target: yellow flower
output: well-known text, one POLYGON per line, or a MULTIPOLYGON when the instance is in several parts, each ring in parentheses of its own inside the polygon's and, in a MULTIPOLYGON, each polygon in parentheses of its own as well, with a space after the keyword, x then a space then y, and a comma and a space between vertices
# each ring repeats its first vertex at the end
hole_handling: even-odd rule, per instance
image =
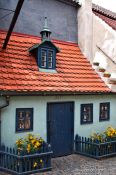
POLYGON ((41 138, 38 140, 41 142, 43 142, 43 139, 41 138))
POLYGON ((40 159, 40 163, 43 163, 43 161, 44 160, 40 159))
POLYGON ((30 148, 27 148, 27 152, 30 153, 30 148))
POLYGON ((29 144, 26 146, 29 148, 32 146, 29 144))
POLYGON ((29 140, 32 140, 33 139, 33 135, 30 134, 29 136, 29 140))
POLYGON ((38 147, 41 145, 38 140, 36 143, 37 148, 38 147))
POLYGON ((17 139, 16 144, 18 144, 18 140, 17 139))
POLYGON ((29 143, 27 146, 27 152, 29 153, 31 149, 31 145, 29 143))
POLYGON ((37 147, 37 145, 34 145, 35 150, 37 147))
POLYGON ((37 167, 37 162, 34 162, 33 166, 34 168, 37 167))
POLYGON ((36 140, 34 139, 30 141, 32 142, 30 143, 34 144, 36 140))

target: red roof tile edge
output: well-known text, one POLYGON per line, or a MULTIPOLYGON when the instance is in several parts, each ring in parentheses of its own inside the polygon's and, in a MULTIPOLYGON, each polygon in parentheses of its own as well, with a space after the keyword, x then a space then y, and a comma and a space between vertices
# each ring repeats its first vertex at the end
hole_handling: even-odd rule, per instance
POLYGON ((92 4, 92 10, 101 14, 109 18, 116 20, 116 13, 115 13, 100 6, 95 4, 92 4))

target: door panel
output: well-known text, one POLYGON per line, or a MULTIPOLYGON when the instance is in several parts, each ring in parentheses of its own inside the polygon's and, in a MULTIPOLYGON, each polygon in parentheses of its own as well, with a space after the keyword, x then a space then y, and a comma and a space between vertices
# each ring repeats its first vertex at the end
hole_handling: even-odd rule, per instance
POLYGON ((66 155, 71 154, 73 150, 74 132, 74 114, 73 109, 74 107, 73 102, 67 102, 69 103, 64 102, 66 103, 49 103, 47 107, 47 123, 48 143, 50 143, 52 147, 52 149, 54 153, 54 157, 66 155))

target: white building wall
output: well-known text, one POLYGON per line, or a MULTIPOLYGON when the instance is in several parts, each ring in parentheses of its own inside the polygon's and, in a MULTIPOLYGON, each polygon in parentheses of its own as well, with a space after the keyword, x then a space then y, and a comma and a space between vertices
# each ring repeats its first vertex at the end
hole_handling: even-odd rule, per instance
POLYGON ((92 11, 92 0, 81 0, 81 6, 78 11, 78 17, 77 15, 78 21, 78 43, 81 50, 85 56, 89 59, 91 63, 94 61, 100 62, 100 66, 102 66, 107 69, 107 71, 112 73, 116 73, 116 31, 114 30, 107 24, 101 19, 95 15, 92 11))
POLYGON ((75 102, 74 109, 74 134, 78 134, 82 136, 89 136, 94 132, 98 132, 103 130, 107 127, 111 125, 116 128, 116 95, 78 95, 76 96, 57 96, 41 97, 37 96, 27 97, 11 97, 10 100, 10 105, 7 107, 1 110, 1 120, 2 124, 1 127, 2 131, 1 136, 2 143, 3 143, 8 146, 14 146, 15 142, 18 138, 22 137, 28 133, 26 132, 16 133, 15 131, 16 117, 16 108, 32 108, 34 109, 34 113, 33 120, 34 118, 33 127, 33 132, 30 133, 38 134, 46 140, 47 136, 47 121, 46 123, 47 115, 47 103, 50 102, 61 102, 63 101, 68 102, 73 101, 75 102), (93 124, 88 124, 80 125, 80 105, 86 103, 93 103, 93 124), (99 103, 101 102, 110 102, 110 119, 109 121, 99 122, 99 103))
POLYGON ((93 26, 93 22, 91 21, 93 21, 92 17, 93 19, 92 12, 92 0, 81 0, 81 6, 78 11, 77 17, 78 21, 78 43, 81 50, 84 55, 91 61, 92 57, 92 42, 93 26))
POLYGON ((112 73, 116 73, 116 31, 114 30, 107 24, 101 19, 95 15, 93 13, 93 61, 96 61, 100 63, 100 66, 104 67, 108 72, 112 73))

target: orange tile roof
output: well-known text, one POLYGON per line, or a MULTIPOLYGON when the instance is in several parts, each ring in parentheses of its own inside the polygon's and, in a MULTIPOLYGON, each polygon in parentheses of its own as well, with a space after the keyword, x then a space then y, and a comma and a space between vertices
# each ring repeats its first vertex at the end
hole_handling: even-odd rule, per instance
POLYGON ((0 31, 0 91, 7 92, 5 91, 12 92, 38 92, 43 93, 41 92, 58 93, 94 93, 98 92, 100 93, 104 93, 110 92, 110 90, 101 79, 97 73, 93 69, 89 61, 84 57, 79 48, 77 44, 68 42, 53 40, 54 44, 62 50, 57 54, 56 63, 56 67, 57 73, 50 73, 40 72, 35 59, 27 50, 36 43, 41 43, 40 38, 37 37, 18 34, 12 34, 8 45, 6 50, 3 50, 2 47, 6 34, 6 33, 0 31))

